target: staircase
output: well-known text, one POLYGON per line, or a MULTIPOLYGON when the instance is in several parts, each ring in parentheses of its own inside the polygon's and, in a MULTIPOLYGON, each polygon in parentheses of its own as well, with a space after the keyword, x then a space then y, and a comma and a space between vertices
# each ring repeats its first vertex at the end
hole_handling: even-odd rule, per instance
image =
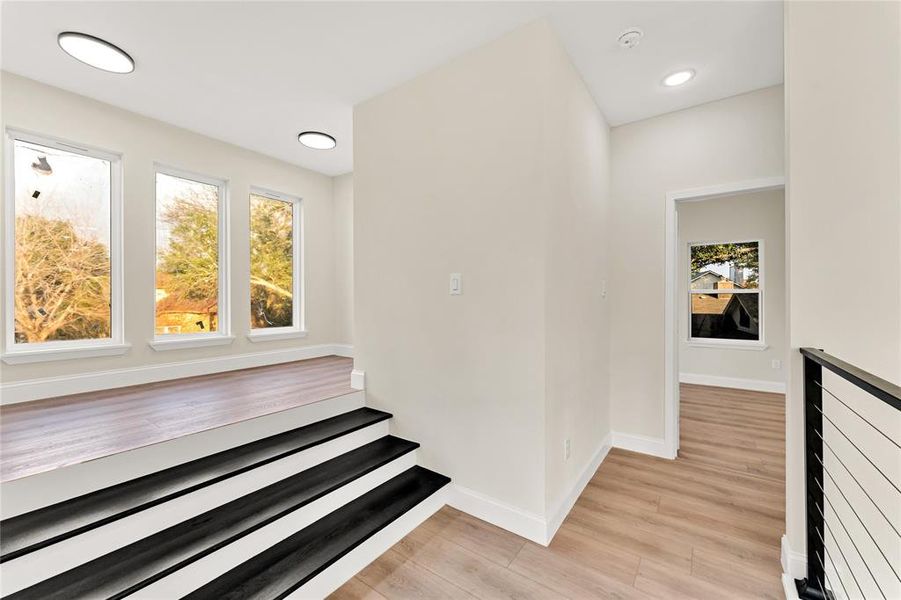
POLYGON ((7 599, 140 598, 242 599, 323 598, 444 505, 443 491, 450 479, 416 465, 417 444, 388 434, 390 414, 363 407, 220 451, 0 520, 0 591, 7 599))

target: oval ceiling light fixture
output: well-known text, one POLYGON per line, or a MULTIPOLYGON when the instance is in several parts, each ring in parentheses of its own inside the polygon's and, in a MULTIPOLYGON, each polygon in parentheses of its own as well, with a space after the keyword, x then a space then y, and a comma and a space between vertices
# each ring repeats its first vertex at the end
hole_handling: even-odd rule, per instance
POLYGON ((336 139, 330 135, 316 131, 306 131, 298 134, 298 141, 308 148, 319 150, 328 150, 336 147, 336 139))
POLYGON ((686 70, 681 70, 670 74, 664 78, 663 85, 669 87, 674 87, 682 85, 694 78, 696 72, 692 69, 688 69, 686 70))
POLYGON ((135 67, 134 61, 128 54, 118 47, 104 40, 88 34, 68 31, 58 34, 58 43, 62 50, 77 60, 95 68, 109 72, 121 74, 131 73, 135 67))

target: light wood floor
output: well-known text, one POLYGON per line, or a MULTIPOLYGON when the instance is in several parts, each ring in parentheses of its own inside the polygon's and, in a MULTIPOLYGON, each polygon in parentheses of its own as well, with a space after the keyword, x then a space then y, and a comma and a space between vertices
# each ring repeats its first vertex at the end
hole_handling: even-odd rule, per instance
POLYGON ((6 481, 97 458, 269 414, 352 392, 350 378, 353 362, 350 358, 331 356, 296 362, 62 397, 4 406, 0 410, 0 481, 6 481))
POLYGON ((445 507, 332 595, 332 600, 440 598, 595 599, 665 598, 669 599, 782 598, 779 542, 784 528, 784 399, 782 395, 683 385, 681 397, 681 447, 679 459, 671 461, 619 450, 612 450, 547 549, 455 510, 445 507))

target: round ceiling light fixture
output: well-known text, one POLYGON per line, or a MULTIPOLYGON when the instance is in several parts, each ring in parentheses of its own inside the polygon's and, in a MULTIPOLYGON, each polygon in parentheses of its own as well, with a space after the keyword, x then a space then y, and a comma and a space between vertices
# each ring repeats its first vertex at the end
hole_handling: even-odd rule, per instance
POLYGON ((58 35, 58 43, 62 50, 77 60, 95 68, 109 72, 122 74, 131 73, 135 67, 134 60, 123 50, 107 41, 85 33, 67 31, 58 35))
POLYGON ((674 87, 682 85, 694 78, 695 72, 692 68, 675 72, 668 75, 663 79, 663 85, 669 87, 674 87))
POLYGON ((643 31, 637 27, 633 27, 621 33, 617 40, 620 47, 627 49, 631 49, 637 46, 640 42, 643 36, 643 31))
POLYGON ((305 146, 312 149, 321 150, 328 150, 336 147, 336 141, 334 137, 325 133, 316 131, 306 131, 298 134, 298 141, 305 146))

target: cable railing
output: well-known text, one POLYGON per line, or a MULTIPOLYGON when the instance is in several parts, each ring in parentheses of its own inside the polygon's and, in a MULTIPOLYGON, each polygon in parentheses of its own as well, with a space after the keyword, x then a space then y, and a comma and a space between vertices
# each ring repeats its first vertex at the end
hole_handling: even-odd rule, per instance
POLYGON ((801 600, 877 599, 890 600, 901 597, 901 471, 901 388, 819 350, 803 347, 804 375, 807 560, 807 578, 795 580, 801 600), (823 368, 838 376, 831 385, 824 384, 823 368))

